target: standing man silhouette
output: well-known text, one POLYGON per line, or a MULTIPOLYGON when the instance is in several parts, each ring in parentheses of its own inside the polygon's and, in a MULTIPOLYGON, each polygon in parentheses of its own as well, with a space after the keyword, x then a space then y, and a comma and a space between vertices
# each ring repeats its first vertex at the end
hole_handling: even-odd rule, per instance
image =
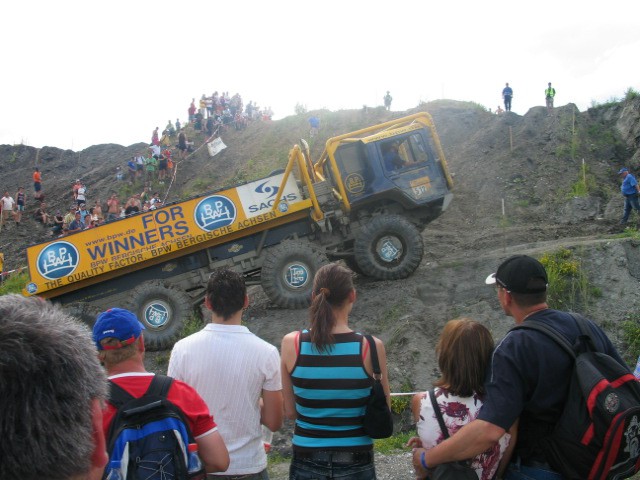
POLYGON ((502 96, 504 101, 505 110, 507 111, 511 111, 511 103, 513 95, 513 91, 511 87, 510 88, 509 83, 506 83, 506 85, 502 92, 502 96))
POLYGON ((545 89, 545 94, 546 104, 549 114, 553 108, 554 104, 554 97, 556 92, 554 88, 552 86, 551 82, 548 83, 548 87, 549 88, 545 89))

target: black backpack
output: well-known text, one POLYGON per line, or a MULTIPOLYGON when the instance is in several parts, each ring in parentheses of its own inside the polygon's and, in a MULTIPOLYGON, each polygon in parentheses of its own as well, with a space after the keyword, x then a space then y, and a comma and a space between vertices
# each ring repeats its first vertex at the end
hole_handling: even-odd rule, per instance
POLYGON ((109 460, 105 474, 105 479, 112 461, 120 462, 122 478, 126 480, 163 480, 167 478, 182 480, 206 475, 205 469, 188 474, 188 445, 195 443, 191 430, 180 409, 167 399, 167 395, 173 381, 171 377, 155 375, 146 393, 137 399, 115 383, 110 380, 109 402, 118 409, 110 425, 107 441, 109 460))
POLYGON ((567 401, 552 434, 540 442, 550 466, 569 480, 616 480, 630 477, 640 470, 640 383, 627 368, 608 355, 597 351, 587 320, 576 314, 571 314, 577 323, 581 333, 574 346, 560 333, 547 324, 531 319, 512 329, 533 329, 547 335, 565 350, 575 360, 567 401))

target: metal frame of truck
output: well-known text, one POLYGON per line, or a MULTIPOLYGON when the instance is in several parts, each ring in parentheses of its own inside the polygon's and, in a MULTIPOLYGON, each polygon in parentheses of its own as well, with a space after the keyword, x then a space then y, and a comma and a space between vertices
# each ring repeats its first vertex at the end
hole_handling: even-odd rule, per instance
POLYGON ((147 328, 146 339, 149 349, 168 348, 178 336, 185 320, 202 301, 209 274, 214 268, 227 267, 242 272, 249 285, 260 284, 273 302, 285 308, 301 308, 308 304, 313 278, 317 269, 329 260, 343 259, 354 271, 376 278, 393 279, 407 277, 418 267, 424 253, 420 230, 445 210, 452 197, 452 182, 433 121, 427 113, 422 112, 329 139, 319 160, 313 164, 306 141, 291 148, 286 169, 263 179, 211 192, 149 212, 141 213, 97 228, 30 247, 27 252, 31 280, 23 292, 28 295, 36 294, 63 304, 74 314, 92 323, 100 310, 118 306, 134 310, 147 328), (384 167, 391 141, 405 164, 391 170, 384 167))

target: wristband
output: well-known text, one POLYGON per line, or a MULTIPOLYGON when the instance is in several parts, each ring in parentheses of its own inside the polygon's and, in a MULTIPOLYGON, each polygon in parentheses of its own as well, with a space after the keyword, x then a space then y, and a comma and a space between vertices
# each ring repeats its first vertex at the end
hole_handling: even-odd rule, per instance
POLYGON ((429 468, 426 462, 426 458, 425 460, 426 455, 426 451, 423 451, 420 456, 420 460, 422 467, 426 470, 430 469, 429 468))

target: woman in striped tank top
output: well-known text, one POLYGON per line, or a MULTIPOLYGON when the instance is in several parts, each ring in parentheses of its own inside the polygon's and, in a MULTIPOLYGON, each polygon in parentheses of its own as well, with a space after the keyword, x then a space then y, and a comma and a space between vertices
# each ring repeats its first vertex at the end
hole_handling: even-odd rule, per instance
MULTIPOLYGON (((344 480, 367 480, 376 479, 373 457, 373 441, 362 430, 362 421, 372 384, 372 367, 368 343, 364 337, 349 327, 348 318, 356 298, 351 271, 337 264, 330 264, 320 268, 315 277, 310 310, 310 329, 292 332, 283 337, 281 352, 285 416, 296 421, 293 439, 293 458, 290 469, 290 480, 328 479, 337 478, 344 480)), ((376 338, 383 385, 389 402, 389 388, 384 344, 376 338)))

